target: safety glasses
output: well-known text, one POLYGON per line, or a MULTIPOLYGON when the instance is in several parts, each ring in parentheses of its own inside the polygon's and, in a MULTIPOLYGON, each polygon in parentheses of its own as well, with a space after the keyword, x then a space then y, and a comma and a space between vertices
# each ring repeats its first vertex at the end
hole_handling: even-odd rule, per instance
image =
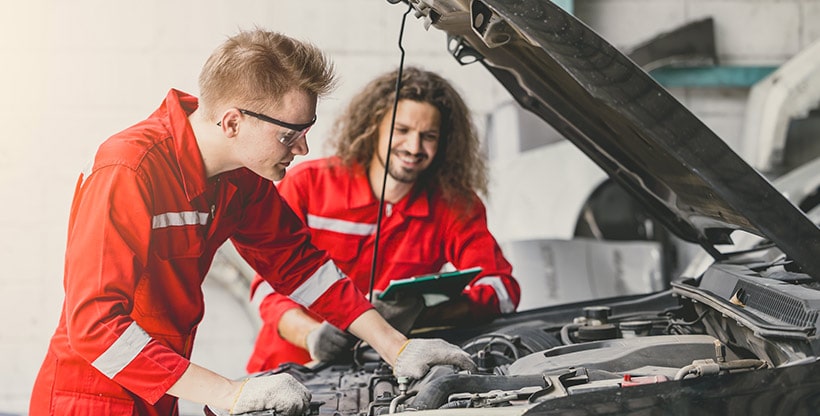
MULTIPOLYGON (((316 114, 310 122, 303 124, 295 124, 289 123, 258 113, 243 109, 237 109, 243 114, 284 128, 288 129, 282 133, 279 139, 280 143, 288 147, 292 147, 295 142, 300 138, 306 135, 309 130, 316 123, 316 114)), ((221 121, 216 124, 221 126, 221 121)))
POLYGON ((316 114, 310 122, 303 124, 295 124, 289 123, 258 113, 253 112, 245 109, 238 109, 241 113, 278 126, 287 129, 279 138, 280 143, 288 147, 290 147, 300 138, 306 135, 309 130, 316 121, 316 114))

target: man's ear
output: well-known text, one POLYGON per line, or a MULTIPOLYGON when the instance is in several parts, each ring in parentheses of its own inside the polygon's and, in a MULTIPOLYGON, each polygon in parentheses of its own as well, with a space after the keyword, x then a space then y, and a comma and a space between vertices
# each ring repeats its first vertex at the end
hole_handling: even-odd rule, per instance
POLYGON ((226 137, 234 137, 238 133, 239 125, 239 121, 242 116, 238 109, 232 108, 225 111, 222 115, 221 119, 216 123, 222 130, 226 137))

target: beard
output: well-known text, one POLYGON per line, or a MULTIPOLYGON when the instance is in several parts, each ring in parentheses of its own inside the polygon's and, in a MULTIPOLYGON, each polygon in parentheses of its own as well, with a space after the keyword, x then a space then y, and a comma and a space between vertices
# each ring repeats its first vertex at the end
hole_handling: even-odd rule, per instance
MULTIPOLYGON (((398 182, 405 183, 415 183, 424 171, 424 169, 405 168, 392 160, 388 168, 388 175, 398 182)), ((415 158, 418 162, 422 162, 428 158, 429 156, 425 153, 412 154, 406 151, 392 150, 389 155, 394 159, 403 158, 415 158)), ((379 160, 384 168, 385 164, 379 156, 379 160)))
POLYGON ((391 165, 388 171, 389 176, 395 180, 399 182, 406 183, 413 183, 417 180, 421 173, 420 171, 410 170, 396 167, 391 165))

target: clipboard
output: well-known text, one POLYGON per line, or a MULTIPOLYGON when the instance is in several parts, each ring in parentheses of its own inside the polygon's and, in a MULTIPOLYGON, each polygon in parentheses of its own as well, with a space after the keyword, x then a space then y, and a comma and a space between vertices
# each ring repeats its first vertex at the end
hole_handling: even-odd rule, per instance
POLYGON ((424 275, 403 279, 391 280, 386 289, 377 296, 378 300, 390 300, 395 298, 398 293, 412 295, 417 295, 435 293, 447 296, 451 299, 459 295, 468 284, 482 271, 481 266, 457 271, 424 275))

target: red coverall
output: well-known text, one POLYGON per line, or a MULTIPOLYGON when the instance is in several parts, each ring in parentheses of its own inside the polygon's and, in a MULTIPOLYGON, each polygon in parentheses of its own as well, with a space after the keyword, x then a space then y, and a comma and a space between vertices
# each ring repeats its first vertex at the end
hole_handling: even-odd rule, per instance
MULTIPOLYGON (((415 189, 397 204, 386 204, 379 247, 378 277, 375 283, 375 290, 383 290, 390 280, 437 272, 448 262, 460 269, 479 266, 484 269, 464 292, 470 303, 471 315, 478 319, 513 312, 520 301, 520 287, 511 275, 512 267, 504 257, 497 243, 487 228, 485 207, 476 194, 468 212, 451 207, 439 193, 419 192, 415 189)), ((351 278, 363 293, 368 290, 379 201, 374 196, 363 168, 356 165, 351 172, 336 157, 302 162, 291 169, 278 185, 279 192, 309 227, 315 246, 328 251, 339 268, 351 278)), ((255 300, 262 299, 260 309, 263 325, 246 368, 249 373, 271 369, 284 362, 306 363, 311 359, 308 352, 281 338, 277 330, 279 320, 285 311, 299 306, 283 295, 271 292, 271 287, 257 276, 252 285, 252 295, 255 300)))
POLYGON ((33 389, 30 415, 177 415, 177 398, 164 394, 187 369, 197 326, 204 313, 201 285, 217 248, 230 237, 240 253, 279 292, 288 294, 304 306, 309 306, 342 328, 371 307, 349 279, 343 277, 325 252, 309 245, 309 231, 278 194, 273 183, 243 168, 207 179, 202 159, 187 117, 197 106, 196 98, 171 89, 162 105, 147 119, 106 140, 98 150, 91 173, 78 184, 70 214, 64 276, 65 297, 61 317, 33 389))

